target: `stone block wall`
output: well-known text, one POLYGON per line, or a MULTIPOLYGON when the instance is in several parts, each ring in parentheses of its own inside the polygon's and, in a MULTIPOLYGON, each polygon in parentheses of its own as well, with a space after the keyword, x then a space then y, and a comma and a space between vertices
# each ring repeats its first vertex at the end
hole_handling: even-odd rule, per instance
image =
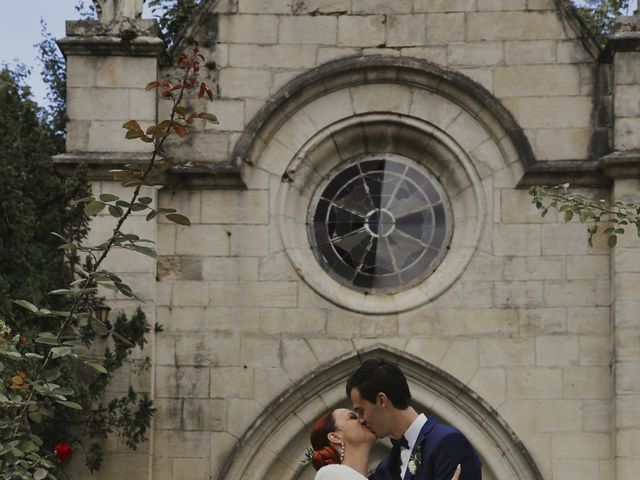
MULTIPOLYGON (((426 361, 468 386, 504 419, 530 453, 544 479, 628 479, 638 461, 632 447, 637 436, 637 352, 633 322, 637 255, 634 243, 621 245, 612 255, 600 236, 589 248, 585 226, 573 221, 567 224, 553 212, 542 219, 518 184, 525 170, 507 136, 498 138, 474 124, 486 111, 452 108, 445 87, 428 98, 389 81, 338 90, 283 117, 270 138, 259 138, 270 146, 255 164, 242 166, 246 190, 165 188, 156 194, 160 206, 174 207, 191 219, 191 228, 162 221, 142 227, 157 242, 158 262, 122 257, 111 267, 126 274, 149 299, 150 316, 164 328, 153 337, 153 369, 148 380, 157 410, 150 445, 139 454, 112 448, 102 476, 117 476, 124 470, 157 480, 217 478, 239 440, 274 400, 337 359, 380 344, 426 361), (324 127, 347 117, 375 112, 412 116, 431 122, 467 150, 486 206, 478 216, 482 231, 469 264, 443 295, 402 313, 370 314, 348 310, 316 292, 289 259, 278 218, 284 172, 296 149, 324 127)), ((217 17, 217 31, 202 31, 196 35, 206 58, 215 60, 202 73, 217 84, 218 97, 207 109, 220 117, 220 126, 203 128, 189 140, 171 145, 171 154, 179 161, 215 162, 227 159, 251 119, 290 81, 333 60, 362 55, 420 58, 468 77, 492 94, 522 128, 538 161, 589 160, 608 148, 597 135, 607 123, 609 64, 596 64, 593 50, 583 44, 573 22, 552 0, 227 0, 211 6, 217 17)), ((119 72, 114 80, 96 78, 109 58, 70 58, 70 116, 69 151, 122 152, 120 127, 123 97, 128 99, 125 118, 154 119, 155 109, 130 103, 149 79, 116 70, 121 67, 144 73, 146 59, 115 57, 111 67, 119 72), (98 142, 90 132, 107 132, 98 142), (105 114, 94 113, 104 103, 105 114)), ((616 125, 611 134, 620 149, 636 148, 633 134, 637 113, 632 105, 638 79, 625 56, 614 57, 616 125)), ((615 194, 627 198, 637 190, 637 182, 627 181, 615 185, 615 194)), ((610 195, 606 188, 589 188, 582 192, 601 197, 610 195)), ((99 217, 93 232, 105 229, 106 216, 99 217)), ((113 305, 131 308, 129 303, 113 297, 113 305)), ((168 106, 157 102, 161 118, 168 106)))
MULTIPOLYGON (((597 47, 585 48, 575 30, 575 25, 562 14, 554 1, 478 1, 442 2, 407 0, 401 2, 283 0, 269 2, 241 1, 224 3, 218 7, 218 33, 215 48, 208 51, 207 58, 214 58, 218 68, 220 126, 218 132, 234 132, 243 121, 245 126, 268 98, 296 76, 309 69, 335 59, 357 55, 395 55, 421 58, 463 73, 484 87, 502 101, 525 131, 538 160, 561 160, 586 158, 598 154, 594 150, 596 123, 594 119, 601 110, 608 111, 607 68, 599 75, 595 62, 597 47)), ((233 146, 233 137, 230 133, 231 142, 214 146, 217 157, 223 157, 233 146)), ((199 44, 211 43, 212 38, 202 34, 199 44)))

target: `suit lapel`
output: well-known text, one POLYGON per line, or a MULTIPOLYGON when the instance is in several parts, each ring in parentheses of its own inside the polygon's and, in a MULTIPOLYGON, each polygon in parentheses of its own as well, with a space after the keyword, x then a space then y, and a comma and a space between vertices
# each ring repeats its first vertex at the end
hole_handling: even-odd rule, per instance
MULTIPOLYGON (((400 480, 401 466, 400 460, 399 447, 393 446, 388 456, 386 456, 378 466, 377 470, 383 472, 386 478, 390 480, 400 480)), ((379 478, 376 475, 376 480, 379 478)))
MULTIPOLYGON (((410 462, 416 453, 416 452, 420 451, 420 456, 423 457, 424 449, 427 441, 427 437, 429 433, 436 424, 436 420, 432 417, 428 417, 426 422, 423 426, 417 438, 410 456, 410 462)), ((411 472, 409 468, 407 467, 404 478, 403 480, 413 480, 414 476, 411 472)), ((421 463, 424 458, 420 458, 421 463)), ((416 474, 419 469, 421 464, 416 471, 416 474)))

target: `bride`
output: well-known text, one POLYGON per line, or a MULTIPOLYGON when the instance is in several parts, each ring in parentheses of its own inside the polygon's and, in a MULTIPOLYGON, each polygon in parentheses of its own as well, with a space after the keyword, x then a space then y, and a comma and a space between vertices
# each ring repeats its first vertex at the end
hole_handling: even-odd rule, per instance
MULTIPOLYGON (((312 465, 318 471, 314 480, 367 480, 367 475, 370 451, 377 440, 375 434, 360 422, 355 412, 344 408, 340 408, 328 412, 318 419, 313 426, 310 433, 311 444, 313 451, 311 458, 312 465)), ((460 475, 459 465, 451 480, 458 480, 460 475)))

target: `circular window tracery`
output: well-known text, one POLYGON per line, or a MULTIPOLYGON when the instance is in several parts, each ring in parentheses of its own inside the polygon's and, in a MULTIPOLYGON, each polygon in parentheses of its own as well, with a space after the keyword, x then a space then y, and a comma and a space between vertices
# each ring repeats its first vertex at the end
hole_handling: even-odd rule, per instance
POLYGON ((435 178, 421 165, 408 158, 392 154, 369 154, 343 165, 329 175, 314 194, 309 211, 308 233, 313 252, 321 265, 333 278, 353 289, 360 291, 397 291, 417 284, 433 272, 445 255, 451 239, 452 214, 445 192, 435 178))

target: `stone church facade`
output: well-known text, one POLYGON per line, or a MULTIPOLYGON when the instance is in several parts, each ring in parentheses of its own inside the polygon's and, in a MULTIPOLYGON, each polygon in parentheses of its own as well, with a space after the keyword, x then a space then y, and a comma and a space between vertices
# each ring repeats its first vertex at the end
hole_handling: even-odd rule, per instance
MULTIPOLYGON (((197 42, 208 62, 202 73, 215 87, 216 99, 206 108, 220 118, 220 126, 204 128, 167 148, 175 162, 164 189, 147 191, 161 207, 175 207, 191 219, 191 227, 134 216, 130 230, 156 241, 157 260, 118 252, 108 267, 124 275, 147 301, 143 307, 151 322, 162 326, 111 389, 124 393, 130 384, 150 393, 157 410, 148 442, 135 452, 110 439, 103 469, 91 478, 177 479, 313 479, 313 473, 302 464, 309 424, 328 408, 346 404, 343 383, 364 358, 381 356, 399 363, 407 374, 417 407, 464 431, 481 455, 486 479, 631 480, 640 468, 640 239, 630 230, 612 250, 599 238, 589 247, 585 226, 551 212, 542 219, 530 202, 527 185, 570 183, 591 196, 640 201, 640 37, 638 16, 623 19, 604 51, 592 40, 572 9, 558 0, 222 0, 203 3, 184 35, 182 47, 197 42), (151 369, 139 368, 149 354, 151 369)), ((123 122, 133 118, 147 125, 167 116, 168 104, 143 86, 174 73, 153 21, 136 18, 134 1, 119 10, 104 2, 102 22, 68 22, 67 37, 59 41, 68 66, 68 151, 56 159, 62 171, 84 161, 91 166, 95 192, 126 193, 109 176, 108 169, 148 159, 148 145, 124 139, 123 122)), ((91 234, 97 240, 114 226, 109 216, 97 216, 91 234)), ((132 310, 137 304, 109 294, 111 308, 132 310)), ((380 444, 374 454, 379 459, 386 447, 380 444)), ((79 478, 89 478, 78 464, 79 478)))

